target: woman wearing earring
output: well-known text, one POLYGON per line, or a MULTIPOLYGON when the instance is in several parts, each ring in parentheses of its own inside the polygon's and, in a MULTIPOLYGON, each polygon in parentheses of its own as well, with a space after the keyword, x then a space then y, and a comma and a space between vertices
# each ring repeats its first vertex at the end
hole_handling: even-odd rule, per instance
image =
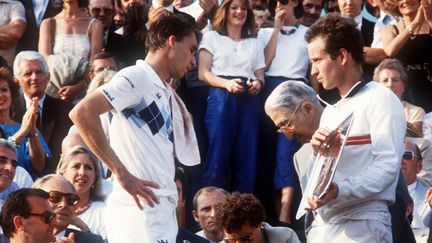
POLYGON ((400 60, 407 72, 409 81, 404 92, 403 99, 415 105, 423 108, 427 112, 432 111, 432 104, 431 100, 432 94, 432 4, 430 0, 399 0, 397 6, 397 12, 399 12, 401 19, 396 25, 390 26, 383 29, 382 37, 385 53, 390 57, 394 57, 400 60))
POLYGON ((216 186, 231 190, 250 192, 254 191, 258 145, 259 113, 260 100, 258 95, 265 84, 264 79, 264 64, 263 50, 256 38, 254 18, 253 12, 247 0, 225 0, 218 9, 213 20, 214 31, 209 31, 204 34, 199 50, 199 78, 210 85, 205 121, 209 140, 209 147, 204 165, 203 182, 205 186, 216 186))
POLYGON ((69 150, 66 154, 62 156, 57 168, 57 174, 63 175, 67 180, 73 184, 80 199, 75 213, 80 219, 86 223, 92 233, 101 235, 103 239, 106 239, 104 210, 105 210, 104 196, 102 192, 101 170, 99 165, 99 161, 93 153, 86 148, 80 146, 76 146, 69 150))
MULTIPOLYGON (((273 28, 262 28, 258 34, 258 39, 264 48, 266 68, 265 74, 266 84, 262 91, 261 102, 263 108, 267 98, 274 89, 281 83, 288 80, 295 80, 309 83, 308 79, 309 59, 307 49, 307 43, 305 39, 305 34, 308 28, 298 23, 302 13, 302 4, 297 0, 280 0, 276 2, 275 17, 275 23, 273 28)), ((291 207, 294 196, 294 189, 296 185, 296 176, 293 163, 293 156, 299 147, 299 143, 293 140, 289 140, 282 134, 278 134, 277 128, 270 118, 262 110, 261 117, 260 138, 262 153, 259 163, 263 169, 259 171, 263 175, 257 178, 266 178, 259 183, 262 193, 273 193, 267 189, 272 187, 279 195, 276 199, 276 210, 281 224, 291 224, 291 207), (274 184, 270 181, 264 175, 274 175, 274 184)), ((299 108, 298 113, 302 112, 302 107, 299 108)))

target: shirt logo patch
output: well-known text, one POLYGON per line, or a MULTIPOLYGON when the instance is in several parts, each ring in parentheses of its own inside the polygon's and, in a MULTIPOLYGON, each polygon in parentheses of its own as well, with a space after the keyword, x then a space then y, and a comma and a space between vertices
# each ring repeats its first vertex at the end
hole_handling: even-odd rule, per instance
POLYGON ((110 101, 111 103, 114 99, 114 97, 112 97, 109 93, 108 91, 107 93, 107 91, 103 89, 102 91, 105 95, 110 101))
POLYGON ((135 87, 133 83, 131 82, 133 81, 129 81, 131 80, 126 77, 126 76, 122 76, 130 85, 133 90, 135 87))

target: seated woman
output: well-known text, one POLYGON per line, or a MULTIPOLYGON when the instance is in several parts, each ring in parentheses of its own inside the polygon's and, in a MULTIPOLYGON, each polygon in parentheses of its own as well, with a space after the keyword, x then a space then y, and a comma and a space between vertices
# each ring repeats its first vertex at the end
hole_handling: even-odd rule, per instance
POLYGON ((225 237, 224 242, 229 243, 241 242, 258 243, 295 243, 300 242, 295 232, 289 228, 283 227, 273 227, 264 222, 265 216, 265 211, 263 205, 251 194, 246 194, 234 193, 227 196, 226 200, 221 204, 216 207, 215 218, 215 223, 223 230, 225 237))
POLYGON ((0 128, 3 132, 3 136, 17 145, 17 153, 18 165, 26 169, 33 178, 37 177, 37 172, 42 171, 45 167, 46 160, 52 155, 43 137, 37 129, 38 114, 39 110, 37 97, 33 99, 22 120, 22 125, 11 119, 11 105, 14 99, 18 97, 18 88, 13 80, 8 68, 2 67, 0 69, 0 128))
POLYGON ((395 59, 385 59, 378 65, 374 72, 374 80, 378 82, 383 84, 394 92, 398 97, 401 101, 404 108, 407 120, 408 130, 408 135, 415 137, 422 137, 422 132, 423 120, 425 115, 425 111, 420 107, 411 104, 406 101, 402 100, 402 96, 405 90, 408 81, 408 77, 406 72, 402 64, 399 60, 395 59))
POLYGON ((102 193, 101 170, 98 160, 94 154, 86 148, 80 146, 76 146, 63 155, 57 167, 57 174, 63 175, 67 180, 73 184, 80 199, 78 203, 75 213, 82 221, 86 223, 92 233, 101 235, 103 239, 107 238, 105 230, 105 206, 104 199, 105 197, 102 193))

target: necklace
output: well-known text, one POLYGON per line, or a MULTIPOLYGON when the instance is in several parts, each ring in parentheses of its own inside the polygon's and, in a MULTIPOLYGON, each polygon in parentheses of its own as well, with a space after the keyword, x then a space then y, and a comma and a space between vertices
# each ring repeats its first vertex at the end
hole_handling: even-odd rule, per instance
POLYGON ((404 29, 408 30, 410 39, 412 39, 416 38, 416 34, 415 32, 419 33, 418 32, 418 31, 421 27, 421 25, 417 26, 416 28, 412 28, 412 25, 410 24, 409 23, 408 28, 405 23, 405 19, 403 17, 402 19, 402 24, 404 29))
POLYGON ((84 212, 91 206, 92 202, 92 200, 89 200, 89 201, 84 207, 78 208, 75 210, 75 214, 78 215, 82 214, 84 212))

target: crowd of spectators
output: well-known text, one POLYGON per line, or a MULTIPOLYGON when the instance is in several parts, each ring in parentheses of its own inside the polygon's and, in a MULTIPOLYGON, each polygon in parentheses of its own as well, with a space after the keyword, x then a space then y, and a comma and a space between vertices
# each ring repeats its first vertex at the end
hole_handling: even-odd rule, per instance
MULTIPOLYGON (((314 66, 318 65, 312 56, 311 43, 331 33, 312 33, 312 25, 333 13, 354 22, 361 40, 354 51, 349 50, 352 60, 361 67, 350 75, 360 81, 359 89, 380 83, 390 89, 397 98, 388 103, 393 107, 382 107, 383 112, 401 106, 405 114, 404 126, 392 127, 399 133, 402 128, 405 138, 393 152, 402 170, 385 170, 392 180, 385 189, 385 209, 391 213, 392 242, 426 242, 431 227, 432 181, 432 0, 148 0, 78 0, 48 1, 0 0, 0 203, 3 207, 0 218, 3 233, 0 242, 111 242, 136 239, 121 234, 137 235, 147 218, 139 222, 125 216, 125 227, 137 227, 126 231, 106 225, 106 221, 120 218, 130 212, 127 208, 150 210, 153 204, 161 204, 170 209, 173 203, 177 206, 173 215, 168 209, 159 217, 172 217, 178 224, 177 242, 278 242, 317 241, 319 231, 326 219, 319 213, 326 212, 320 200, 310 202, 312 212, 297 220, 295 216, 308 181, 308 170, 317 151, 309 143, 317 129, 322 129, 323 111, 357 92, 357 83, 346 93, 341 92, 341 85, 326 86, 324 79, 314 66), (168 76, 160 77, 171 89, 156 90, 153 83, 143 87, 165 103, 159 107, 145 98, 127 94, 115 101, 108 90, 120 96, 126 85, 134 86, 136 81, 155 76, 133 76, 134 68, 159 55, 159 50, 168 47, 157 44, 164 40, 155 29, 163 19, 172 16, 181 19, 179 26, 193 26, 197 44, 188 49, 179 38, 165 42, 177 52, 166 56, 168 76), (163 150, 165 163, 176 165, 176 174, 169 166, 159 171, 125 165, 122 173, 110 162, 104 160, 101 147, 90 144, 91 130, 80 134, 83 122, 79 111, 84 111, 97 94, 110 101, 109 111, 99 115, 94 128, 118 154, 118 148, 141 144, 157 158, 151 147, 163 150), (122 127, 116 116, 123 112, 127 118, 135 116, 122 105, 136 100, 140 108, 149 106, 138 112, 140 117, 152 116, 138 127, 148 127, 152 135, 162 132, 167 136, 166 144, 148 137, 130 137, 132 132, 122 127), (201 164, 182 160, 196 155, 192 147, 179 152, 176 114, 193 124, 196 142, 201 164), (129 202, 122 201, 132 193, 118 193, 128 177, 151 181, 129 202), (171 185, 162 182, 165 177, 174 180, 179 195, 172 195, 171 185), (185 76, 176 70, 185 63, 186 67, 185 76), (178 113, 174 103, 188 108, 178 113), (115 201, 120 208, 105 207, 115 201), (156 185, 150 178, 163 178, 156 185), (122 87, 115 82, 123 80, 122 87), (129 139, 125 144, 122 135, 129 139)), ((337 51, 346 47, 332 43, 326 50, 333 60, 345 55, 337 51)), ((138 155, 125 153, 118 157, 124 162, 124 157, 139 160, 138 155)), ((162 229, 163 221, 154 221, 155 228, 162 229)), ((364 156, 373 157, 375 153, 365 149, 364 156)), ((369 173, 371 181, 378 178, 374 172, 369 173)), ((174 229, 165 224, 167 232, 174 229)))

